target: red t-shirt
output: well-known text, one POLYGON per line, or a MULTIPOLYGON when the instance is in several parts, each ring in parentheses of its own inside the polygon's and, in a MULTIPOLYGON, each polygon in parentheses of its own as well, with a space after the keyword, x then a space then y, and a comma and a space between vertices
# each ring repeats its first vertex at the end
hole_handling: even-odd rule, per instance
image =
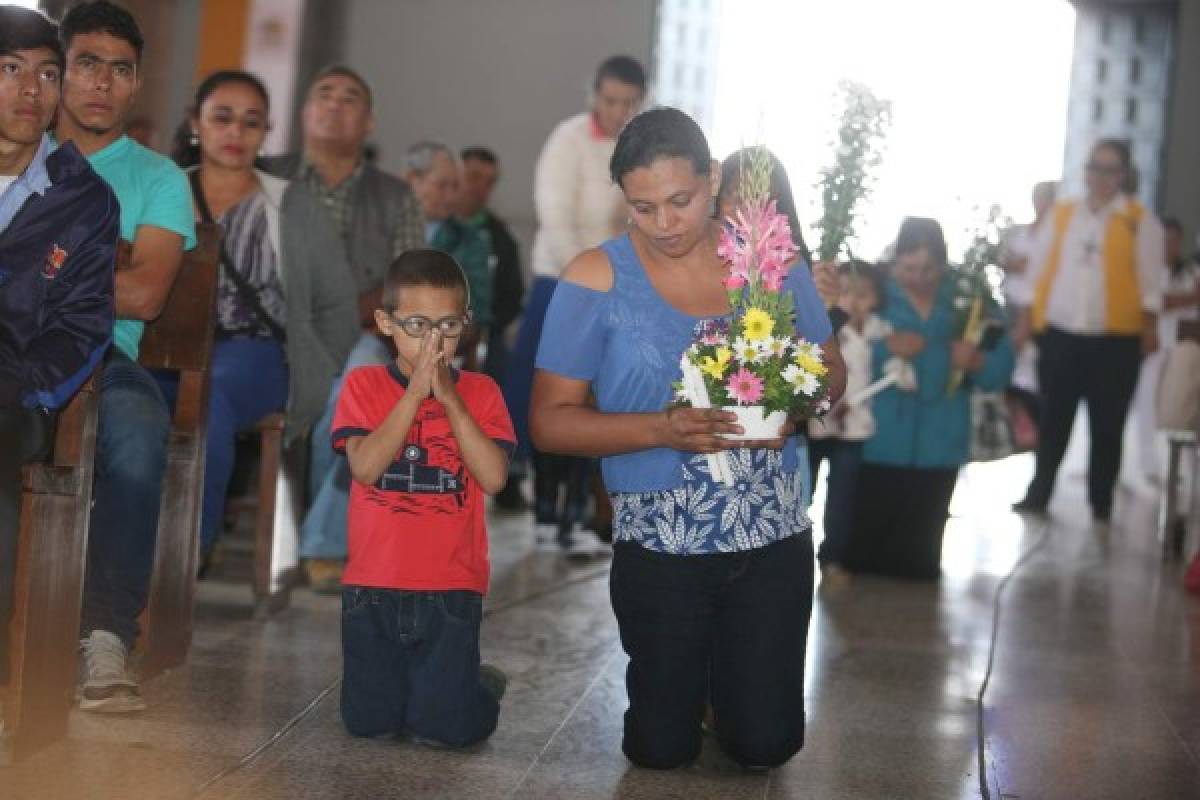
MULTIPOLYGON (((349 557, 343 580, 346 585, 413 590, 442 590, 463 589, 486 593, 489 577, 488 546, 483 492, 466 468, 443 406, 432 397, 422 401, 404 446, 374 486, 352 481, 349 509, 349 557)), ((355 368, 345 377, 339 396, 331 432, 334 449, 343 452, 348 438, 368 434, 380 426, 404 394, 408 382, 395 364, 355 368)), ((491 378, 477 373, 455 371, 456 387, 471 415, 485 434, 511 453, 515 440, 513 426, 499 389, 491 378)))

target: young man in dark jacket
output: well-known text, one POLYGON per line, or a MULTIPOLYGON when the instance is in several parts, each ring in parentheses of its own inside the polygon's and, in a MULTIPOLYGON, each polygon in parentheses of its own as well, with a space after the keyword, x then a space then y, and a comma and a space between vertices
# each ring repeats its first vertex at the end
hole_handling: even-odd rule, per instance
POLYGON ((0 684, 7 683, 9 664, 7 636, 11 613, 20 505, 20 467, 46 454, 52 439, 54 413, 68 402, 100 362, 111 341, 114 314, 113 275, 119 216, 117 198, 70 143, 56 149, 45 132, 55 112, 60 94, 63 57, 56 26, 38 12, 8 5, 0 7, 0 684))

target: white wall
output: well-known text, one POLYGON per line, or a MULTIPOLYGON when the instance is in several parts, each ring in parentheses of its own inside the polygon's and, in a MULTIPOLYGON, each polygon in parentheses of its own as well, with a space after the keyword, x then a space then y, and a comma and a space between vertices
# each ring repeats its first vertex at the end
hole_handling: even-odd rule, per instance
POLYGON ((340 58, 364 73, 376 92, 377 142, 381 152, 380 166, 398 172, 405 147, 422 138, 442 138, 456 148, 480 143, 495 149, 501 161, 502 177, 492 204, 521 237, 525 261, 534 225, 532 178, 535 161, 547 134, 558 121, 585 108, 587 93, 595 67, 607 56, 619 53, 633 55, 650 69, 654 30, 655 0, 354 0, 346 3, 340 58))

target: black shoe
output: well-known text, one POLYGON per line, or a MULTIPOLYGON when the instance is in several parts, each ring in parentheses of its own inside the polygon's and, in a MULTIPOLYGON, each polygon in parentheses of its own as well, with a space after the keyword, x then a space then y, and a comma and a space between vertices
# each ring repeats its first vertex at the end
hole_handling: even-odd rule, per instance
POLYGON ((499 703, 505 695, 508 681, 507 675, 500 669, 492 665, 484 663, 480 667, 480 681, 486 691, 499 703))
POLYGON ((510 479, 501 491, 493 497, 497 508, 507 511, 519 512, 527 509, 528 505, 520 489, 520 480, 510 479))
POLYGON ((1111 521, 1111 509, 1093 509, 1093 520, 1098 523, 1107 523, 1111 521))
POLYGON ((1047 513, 1047 503, 1034 501, 1029 498, 1026 498, 1012 505, 1012 510, 1019 513, 1027 513, 1043 515, 1047 513))

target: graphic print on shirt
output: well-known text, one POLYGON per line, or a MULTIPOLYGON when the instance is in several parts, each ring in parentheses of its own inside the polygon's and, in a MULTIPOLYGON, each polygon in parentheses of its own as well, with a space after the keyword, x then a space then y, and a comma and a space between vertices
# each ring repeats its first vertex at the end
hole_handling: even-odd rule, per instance
POLYGON ((420 409, 410 431, 408 440, 396 458, 375 484, 368 501, 385 507, 397 514, 416 513, 454 514, 463 508, 467 499, 468 478, 458 445, 453 436, 444 408, 439 404, 425 403, 420 409))

